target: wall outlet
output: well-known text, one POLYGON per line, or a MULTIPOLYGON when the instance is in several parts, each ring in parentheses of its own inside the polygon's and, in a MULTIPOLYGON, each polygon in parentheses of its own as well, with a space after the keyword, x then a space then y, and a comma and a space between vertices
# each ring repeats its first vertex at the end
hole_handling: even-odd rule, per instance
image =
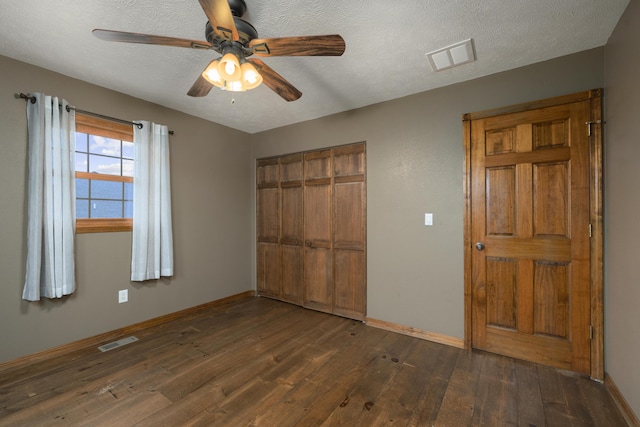
POLYGON ((128 290, 126 289, 124 290, 120 290, 118 293, 118 303, 121 303, 128 302, 128 290))

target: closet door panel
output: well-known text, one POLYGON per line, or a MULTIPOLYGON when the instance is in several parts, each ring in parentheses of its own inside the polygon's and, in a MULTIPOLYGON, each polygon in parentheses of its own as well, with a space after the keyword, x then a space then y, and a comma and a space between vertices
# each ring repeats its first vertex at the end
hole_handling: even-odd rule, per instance
POLYGON ((334 148, 333 218, 334 282, 334 313, 359 320, 364 320, 366 315, 366 186, 365 169, 366 161, 364 144, 358 144, 334 148))
POLYGON ((327 184, 315 185, 305 185, 304 202, 304 227, 305 233, 304 272, 304 305, 321 311, 332 312, 332 273, 331 224, 331 186, 327 184))
POLYGON ((331 150, 323 150, 304 154, 304 243, 305 247, 304 258, 304 306, 326 312, 332 312, 333 301, 332 260, 332 209, 331 150))
POLYGON ((303 305, 303 301, 304 297, 303 290, 304 279, 303 275, 304 271, 304 248, 301 246, 282 245, 282 276, 280 294, 280 298, 284 301, 298 305, 303 305))
POLYGON ((364 197, 364 182, 353 182, 339 183, 335 183, 334 198, 334 227, 335 231, 334 238, 334 248, 364 250, 365 236, 364 197))
POLYGON ((332 298, 333 294, 332 287, 332 253, 331 249, 325 248, 310 248, 305 248, 304 265, 304 306, 308 308, 331 313, 332 311, 332 298))
POLYGON ((278 243, 280 231, 280 217, 279 212, 280 192, 278 188, 263 188, 257 190, 257 237, 259 242, 263 242, 278 243))
POLYGON ((280 157, 281 222, 281 232, 280 239, 282 254, 282 265, 281 300, 299 305, 303 304, 304 239, 303 186, 302 188, 303 157, 301 153, 280 157))
POLYGON ((257 242, 257 290, 260 295, 277 298, 280 294, 281 268, 282 270, 281 249, 279 244, 280 228, 280 191, 278 187, 279 179, 279 166, 277 158, 257 160, 256 169, 256 214, 257 242))
POLYGON ((280 294, 280 288, 282 267, 281 250, 280 245, 271 243, 258 243, 257 258, 257 267, 258 271, 257 286, 259 294, 268 297, 279 298, 280 294))
POLYGON ((342 250, 338 249, 333 252, 335 261, 334 268, 335 284, 334 291, 335 295, 334 302, 334 313, 351 318, 361 320, 365 320, 366 302, 365 264, 364 255, 364 251, 342 250))

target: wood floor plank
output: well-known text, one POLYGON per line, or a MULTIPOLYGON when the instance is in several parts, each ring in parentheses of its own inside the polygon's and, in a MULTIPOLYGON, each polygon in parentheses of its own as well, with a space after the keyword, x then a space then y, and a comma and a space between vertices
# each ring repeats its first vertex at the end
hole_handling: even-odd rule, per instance
POLYGON ((422 426, 520 425, 525 426, 624 426, 625 422, 603 384, 557 370, 486 353, 459 349, 367 326, 361 322, 312 311, 278 301, 254 297, 213 306, 135 331, 140 341, 103 353, 94 348, 83 348, 49 358, 40 357, 0 372, 0 427, 66 425, 115 426, 329 426, 340 425, 373 427, 385 425, 422 426))
POLYGON ((544 426, 544 410, 536 365, 528 362, 518 361, 516 364, 516 380, 517 388, 516 395, 518 419, 518 425, 523 426, 544 426))
POLYGON ((428 361, 431 369, 430 374, 426 377, 424 386, 418 398, 418 402, 407 425, 414 427, 425 425, 434 425, 447 389, 449 384, 449 380, 452 374, 459 356, 464 350, 452 347, 442 345, 438 345, 436 351, 428 361))
POLYGON ((512 359, 486 353, 481 370, 476 393, 472 421, 472 425, 492 425, 509 426, 518 424, 517 413, 517 393, 515 367, 512 359))
POLYGON ((459 353, 456 365, 449 379, 447 389, 438 413, 436 420, 436 425, 453 426, 462 426, 471 425, 471 422, 475 408, 475 399, 482 365, 486 356, 483 352, 477 353, 464 351, 459 353))

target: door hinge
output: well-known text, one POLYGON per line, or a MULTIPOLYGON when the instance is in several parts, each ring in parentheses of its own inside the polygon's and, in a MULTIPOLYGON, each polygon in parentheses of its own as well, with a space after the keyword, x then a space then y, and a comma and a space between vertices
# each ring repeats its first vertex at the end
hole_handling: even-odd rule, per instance
POLYGON ((600 124, 603 122, 600 120, 597 120, 593 121, 588 121, 584 123, 587 125, 587 132, 588 136, 591 136, 591 125, 594 124, 600 124))
POLYGON ((589 339, 592 340, 593 340, 593 327, 594 326, 590 325, 589 332, 589 339))
POLYGON ((592 225, 590 222, 589 227, 589 237, 592 238, 592 225))

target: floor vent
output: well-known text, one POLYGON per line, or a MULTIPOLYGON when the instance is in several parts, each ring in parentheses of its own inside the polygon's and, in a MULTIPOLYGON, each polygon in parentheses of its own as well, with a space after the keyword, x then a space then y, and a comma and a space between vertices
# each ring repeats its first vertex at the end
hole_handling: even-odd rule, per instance
POLYGON ((129 344, 138 340, 139 339, 134 336, 130 336, 130 337, 125 338, 97 347, 100 351, 104 352, 129 344))

